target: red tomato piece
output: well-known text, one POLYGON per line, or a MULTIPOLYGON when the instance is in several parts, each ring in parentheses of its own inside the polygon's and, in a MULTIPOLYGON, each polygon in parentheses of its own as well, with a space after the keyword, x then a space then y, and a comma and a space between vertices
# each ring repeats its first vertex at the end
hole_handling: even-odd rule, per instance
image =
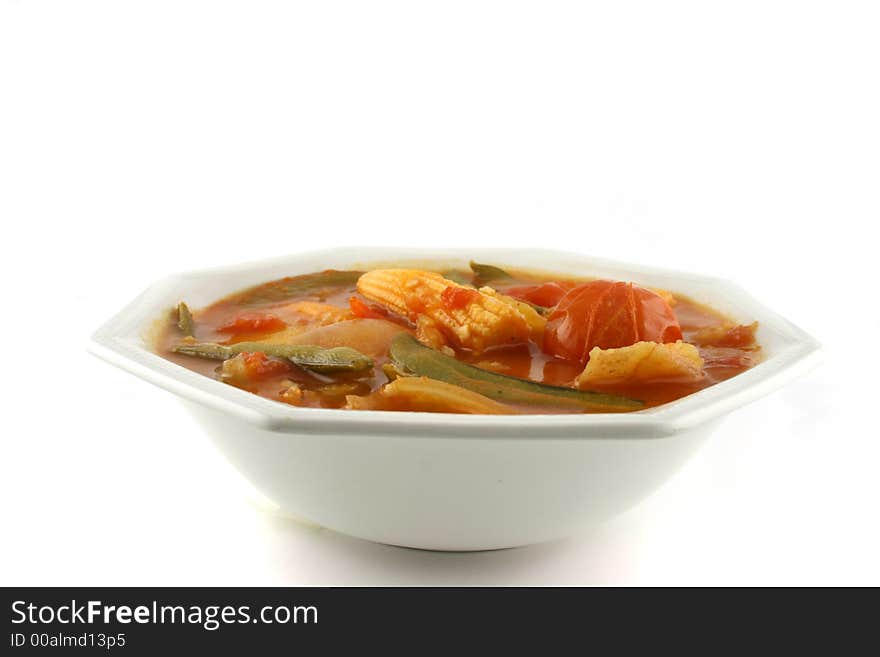
POLYGON ((742 349, 727 347, 718 347, 710 346, 708 347, 700 347, 699 352, 704 361, 704 368, 725 367, 741 369, 754 366, 758 361, 754 353, 742 349))
POLYGON ((470 288, 455 286, 447 286, 441 294, 441 304, 448 310, 459 309, 465 307, 480 297, 480 293, 476 290, 470 288))
POLYGON ((548 282, 541 284, 515 287, 507 289, 504 293, 511 297, 544 307, 549 308, 557 305, 564 295, 577 284, 569 282, 548 282))
POLYGON ((388 318, 388 312, 378 306, 369 305, 353 295, 349 300, 349 304, 352 314, 359 318, 380 319, 384 319, 388 318))
POLYGON ((272 332, 280 330, 287 326, 285 322, 276 316, 271 314, 250 312, 238 315, 231 322, 218 328, 218 332, 228 333, 245 334, 249 333, 272 332))
POLYGON ((747 347, 755 345, 755 332, 757 328, 757 322, 750 325, 739 325, 731 328, 713 344, 714 346, 723 347, 747 347))
POLYGON ((271 358, 261 352, 242 352, 241 356, 244 363, 244 368, 249 379, 253 380, 257 380, 274 376, 290 371, 290 366, 283 361, 271 358))
POLYGON ((580 285, 567 292, 549 316, 544 335, 544 351, 564 359, 585 363, 589 358, 589 351, 596 346, 605 349, 628 346, 640 341, 673 342, 682 338, 680 326, 671 308, 665 300, 656 293, 629 283, 600 280, 580 285))

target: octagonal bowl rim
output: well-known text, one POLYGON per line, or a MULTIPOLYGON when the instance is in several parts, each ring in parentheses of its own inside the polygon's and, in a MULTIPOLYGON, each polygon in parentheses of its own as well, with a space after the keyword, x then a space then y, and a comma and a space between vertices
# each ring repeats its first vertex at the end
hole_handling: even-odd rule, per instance
POLYGON ((281 434, 324 435, 341 433, 429 439, 433 437, 446 438, 597 439, 602 438, 629 439, 662 438, 713 420, 777 389, 814 366, 820 358, 820 345, 814 338, 755 299, 735 283, 716 277, 550 249, 437 247, 433 248, 351 246, 304 252, 250 262, 172 274, 153 284, 93 333, 88 349, 95 355, 177 395, 222 412, 256 427, 281 434), (152 350, 144 336, 149 326, 178 298, 185 298, 189 289, 208 284, 224 290, 216 298, 263 280, 328 268, 355 267, 371 263, 466 263, 470 258, 549 271, 581 272, 582 276, 611 275, 681 292, 688 287, 707 292, 701 300, 710 303, 723 299, 728 309, 759 322, 760 329, 773 345, 763 362, 732 378, 667 404, 635 412, 608 414, 455 415, 419 412, 351 411, 295 407, 269 400, 214 380, 166 360, 152 350))

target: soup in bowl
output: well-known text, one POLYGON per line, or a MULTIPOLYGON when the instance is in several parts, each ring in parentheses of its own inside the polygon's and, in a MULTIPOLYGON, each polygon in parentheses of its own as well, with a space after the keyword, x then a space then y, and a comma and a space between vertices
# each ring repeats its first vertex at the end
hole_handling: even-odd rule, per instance
MULTIPOLYGON (((383 543, 438 550, 471 550, 510 547, 561 538, 621 514, 663 483, 705 442, 727 413, 781 386, 816 363, 819 345, 811 337, 727 280, 560 252, 539 250, 371 248, 356 247, 293 255, 278 259, 169 276, 147 290, 94 333, 91 348, 96 355, 178 395, 226 459, 285 512, 333 530, 383 543)), ((168 425, 186 441, 185 425, 168 425)), ((132 407, 132 417, 155 410, 132 407)))

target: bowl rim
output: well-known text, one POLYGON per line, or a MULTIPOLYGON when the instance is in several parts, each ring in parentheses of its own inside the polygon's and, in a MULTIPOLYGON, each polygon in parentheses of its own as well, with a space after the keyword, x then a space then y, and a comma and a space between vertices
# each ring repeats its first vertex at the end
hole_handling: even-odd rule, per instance
MULTIPOLYGON (((597 258, 570 251, 512 248, 337 247, 230 265, 200 269, 166 276, 147 288, 93 333, 89 345, 90 353, 179 396, 273 433, 306 435, 355 434, 418 438, 535 438, 593 439, 604 438, 663 438, 717 418, 776 389, 817 365, 822 350, 817 340, 764 305, 734 283, 721 278, 615 260, 597 258), (582 263, 587 269, 624 271, 637 276, 654 276, 700 282, 724 293, 726 299, 781 337, 784 346, 754 367, 727 380, 664 405, 630 413, 489 415, 463 415, 420 412, 350 411, 296 407, 273 401, 228 385, 182 367, 153 352, 141 338, 147 325, 157 319, 156 304, 187 283, 287 265, 295 270, 297 262, 334 258, 356 263, 411 260, 462 260, 451 254, 467 254, 501 263, 517 262, 527 254, 528 258, 546 260, 549 271, 553 262, 565 259, 582 263)), ((230 294, 238 288, 230 284, 230 294)))

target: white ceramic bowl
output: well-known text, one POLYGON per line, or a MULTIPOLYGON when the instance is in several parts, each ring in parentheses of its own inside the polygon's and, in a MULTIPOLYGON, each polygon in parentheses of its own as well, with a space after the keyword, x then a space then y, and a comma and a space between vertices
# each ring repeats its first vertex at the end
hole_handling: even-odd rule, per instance
POLYGON ((175 275, 154 284, 93 335, 92 350, 96 355, 178 395, 225 455, 258 489, 288 512, 343 533, 382 543, 438 550, 477 550, 510 547, 557 539, 617 515, 641 500, 674 473, 711 433, 726 413, 779 387, 812 365, 818 354, 818 342, 728 281, 545 250, 355 248, 300 254, 262 262, 175 275), (469 259, 575 275, 616 278, 678 291, 745 321, 758 320, 766 359, 751 370, 695 394, 657 408, 626 414, 486 416, 299 408, 267 400, 180 367, 153 353, 143 337, 156 318, 182 298, 197 308, 241 288, 277 278, 319 270, 361 268, 377 264, 431 263, 440 266, 466 267, 469 259))

